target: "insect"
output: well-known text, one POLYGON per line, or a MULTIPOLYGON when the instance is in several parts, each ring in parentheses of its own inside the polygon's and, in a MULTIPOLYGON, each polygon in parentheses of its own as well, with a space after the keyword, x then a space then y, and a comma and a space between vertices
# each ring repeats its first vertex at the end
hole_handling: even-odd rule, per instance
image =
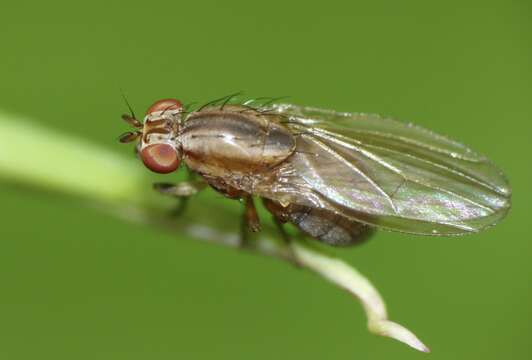
POLYGON ((147 111, 142 123, 133 115, 123 115, 123 119, 138 130, 123 134, 119 140, 124 143, 137 140, 138 155, 148 169, 158 173, 172 173, 184 162, 191 171, 200 175, 201 181, 155 184, 155 189, 165 194, 180 197, 193 195, 208 185, 229 198, 242 200, 244 204, 244 219, 249 230, 258 231, 261 224, 252 198, 258 197, 280 226, 287 221, 319 241, 335 246, 352 245, 364 240, 376 228, 423 235, 459 235, 479 231, 501 220, 510 208, 511 190, 505 177, 489 160, 459 143, 414 125, 370 114, 349 113, 278 103, 274 100, 254 99, 236 104, 230 96, 209 103, 190 112, 177 99, 163 99, 155 102, 147 111))

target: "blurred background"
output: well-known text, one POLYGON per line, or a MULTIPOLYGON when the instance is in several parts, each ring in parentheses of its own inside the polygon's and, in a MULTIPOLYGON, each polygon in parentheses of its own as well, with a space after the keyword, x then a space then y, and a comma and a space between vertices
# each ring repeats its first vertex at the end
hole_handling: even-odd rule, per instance
MULTIPOLYGON (((361 247, 334 251, 369 277, 385 297, 391 317, 412 329, 432 350, 431 359, 532 359, 532 276, 530 231, 531 171, 532 9, 528 1, 429 2, 331 1, 322 2, 170 1, 116 3, 96 0, 89 2, 13 2, 3 5, 0 24, 0 109, 29 117, 49 129, 81 137, 123 155, 133 156, 130 148, 118 144, 115 137, 128 128, 118 117, 127 110, 120 94, 121 88, 139 115, 157 98, 176 97, 185 102, 206 101, 241 90, 252 96, 291 96, 290 102, 340 110, 380 113, 411 121, 465 143, 492 159, 507 175, 514 189, 513 208, 503 223, 480 234, 455 238, 434 238, 381 232, 361 247)), ((368 334, 364 314, 357 301, 315 276, 277 261, 185 239, 150 227, 128 223, 68 196, 36 191, 6 181, 0 183, 1 214, 0 241, 0 359, 271 359, 406 359, 427 357, 395 341, 368 334)), ((51 164, 60 172, 69 172, 59 164, 51 164)))

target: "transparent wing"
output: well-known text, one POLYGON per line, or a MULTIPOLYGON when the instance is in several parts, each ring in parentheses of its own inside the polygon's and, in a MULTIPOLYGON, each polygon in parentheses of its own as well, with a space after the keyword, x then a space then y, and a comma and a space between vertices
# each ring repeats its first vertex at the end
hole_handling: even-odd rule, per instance
POLYGON ((282 114, 287 124, 297 136, 296 153, 272 172, 276 186, 257 185, 256 190, 264 196, 286 203, 290 202, 324 208, 340 213, 355 220, 392 230, 419 234, 446 235, 475 232, 495 223, 503 217, 509 209, 511 191, 503 174, 484 157, 458 143, 419 127, 374 115, 337 112, 285 104, 272 105, 272 112, 282 114))

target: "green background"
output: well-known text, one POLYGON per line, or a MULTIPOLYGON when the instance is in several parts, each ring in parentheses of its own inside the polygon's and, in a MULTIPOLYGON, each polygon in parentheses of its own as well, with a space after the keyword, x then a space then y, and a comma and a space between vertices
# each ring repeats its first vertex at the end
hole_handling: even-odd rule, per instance
MULTIPOLYGON (((391 359, 532 359, 532 244, 530 234, 532 110, 532 13, 529 1, 364 2, 330 1, 321 2, 179 1, 116 4, 110 1, 74 2, 13 2, 3 4, 0 18, 0 109, 29 116, 51 128, 82 137, 123 154, 132 150, 116 143, 116 136, 127 128, 118 116, 126 110, 119 92, 122 88, 139 114, 158 97, 176 97, 185 101, 205 101, 241 90, 253 96, 289 95, 294 103, 344 110, 381 113, 414 122, 464 142, 493 160, 508 175, 514 191, 512 211, 500 225, 477 235, 455 238, 433 238, 381 232, 365 245, 337 252, 370 278, 385 297, 391 317, 412 329, 434 352, 428 356, 394 341, 368 334, 361 308, 352 298, 313 275, 274 260, 188 240, 149 227, 121 221, 72 197, 37 191, 12 183, 0 185, 1 212, 0 243, 0 359, 391 359)), ((49 163, 60 172, 69 172, 59 164, 49 163)))

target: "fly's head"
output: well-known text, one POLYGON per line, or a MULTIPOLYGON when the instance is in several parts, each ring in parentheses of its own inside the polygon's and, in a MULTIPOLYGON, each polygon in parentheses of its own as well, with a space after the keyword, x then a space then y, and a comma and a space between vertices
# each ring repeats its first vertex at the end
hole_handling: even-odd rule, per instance
POLYGON ((147 168, 158 173, 169 173, 175 171, 179 166, 182 156, 182 151, 178 139, 182 116, 183 108, 182 103, 175 99, 163 99, 157 101, 148 108, 143 124, 132 115, 123 115, 122 119, 137 129, 136 131, 124 133, 120 136, 119 141, 123 143, 131 142, 138 139, 137 148, 139 156, 147 168))

